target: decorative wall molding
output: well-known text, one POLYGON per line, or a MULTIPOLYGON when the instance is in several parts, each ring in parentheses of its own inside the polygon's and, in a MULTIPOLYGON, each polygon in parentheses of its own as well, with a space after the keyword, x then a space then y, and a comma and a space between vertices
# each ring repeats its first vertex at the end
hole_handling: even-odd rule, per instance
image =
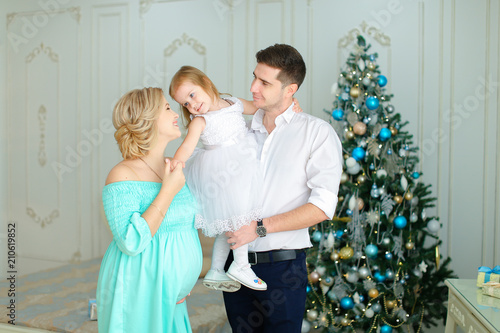
POLYGON ((31 52, 26 56, 26 63, 30 63, 33 59, 41 53, 45 53, 53 62, 59 62, 59 56, 50 48, 52 47, 46 47, 42 42, 39 47, 37 47, 31 52))
POLYGON ((60 213, 58 209, 53 209, 51 213, 47 216, 43 218, 37 215, 37 214, 33 208, 27 206, 26 211, 27 215, 31 217, 37 224, 40 224, 41 228, 44 228, 46 225, 51 224, 55 221, 54 220, 60 216, 60 213))
POLYGON ((383 46, 391 46, 391 41, 390 37, 386 35, 376 27, 370 26, 364 21, 358 26, 362 29, 356 28, 349 31, 346 36, 345 36, 338 41, 338 48, 345 48, 349 46, 349 44, 356 40, 357 36, 362 34, 369 35, 377 41, 383 46))
POLYGON ((47 161, 47 157, 45 143, 45 128, 47 116, 47 111, 44 105, 41 105, 38 112, 39 125, 40 129, 40 139, 39 148, 38 159, 39 163, 42 167, 45 166, 45 165, 47 161))
POLYGON ((164 51, 164 56, 166 57, 170 57, 178 48, 179 47, 185 44, 186 44, 192 47, 195 52, 201 55, 206 55, 206 47, 203 45, 197 40, 188 36, 186 33, 182 33, 184 34, 179 38, 174 40, 164 51))

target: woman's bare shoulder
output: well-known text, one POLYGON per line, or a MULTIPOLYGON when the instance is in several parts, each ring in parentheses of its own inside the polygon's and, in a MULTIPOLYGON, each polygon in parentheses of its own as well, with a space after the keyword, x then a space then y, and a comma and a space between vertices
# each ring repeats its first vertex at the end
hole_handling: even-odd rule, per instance
POLYGON ((124 181, 139 181, 141 180, 137 173, 137 171, 133 170, 137 168, 135 160, 123 160, 112 168, 107 177, 105 185, 117 182, 124 181))

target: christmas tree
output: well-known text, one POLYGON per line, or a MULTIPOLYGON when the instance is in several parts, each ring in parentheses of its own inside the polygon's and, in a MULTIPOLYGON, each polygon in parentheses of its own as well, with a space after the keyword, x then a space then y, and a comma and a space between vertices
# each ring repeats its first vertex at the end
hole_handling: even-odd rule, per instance
POLYGON ((426 209, 434 206, 435 198, 431 197, 430 185, 423 185, 418 167, 417 148, 412 146, 412 135, 402 129, 406 124, 390 102, 392 95, 385 93, 387 78, 381 74, 376 62, 378 55, 368 53, 370 47, 362 36, 358 36, 357 43, 338 79, 336 91, 337 96, 331 110, 324 110, 331 116, 330 121, 342 141, 345 164, 339 191, 339 201, 334 218, 329 221, 325 221, 310 229, 313 246, 309 251, 307 260, 309 279, 307 302, 302 332, 421 332, 423 328, 438 325, 437 320, 446 318, 447 289, 444 284, 445 279, 453 277, 452 271, 447 268, 450 260, 440 261, 438 233, 441 225, 437 217, 427 216, 426 209))

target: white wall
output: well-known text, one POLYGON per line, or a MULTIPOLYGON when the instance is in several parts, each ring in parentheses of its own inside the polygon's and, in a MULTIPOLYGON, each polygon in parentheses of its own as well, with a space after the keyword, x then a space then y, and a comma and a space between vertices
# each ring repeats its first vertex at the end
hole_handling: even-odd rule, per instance
MULTIPOLYGON (((24 274, 70 262, 101 256, 109 243, 109 234, 102 214, 100 194, 107 172, 120 158, 109 124, 112 107, 121 94, 135 87, 160 86, 167 91, 170 78, 181 64, 191 64, 205 70, 221 90, 248 99, 255 52, 278 41, 294 45, 304 56, 308 69, 307 77, 297 96, 306 111, 324 118, 333 101, 330 91, 352 46, 350 39, 358 31, 363 33, 379 56, 378 64, 389 79, 388 90, 394 94, 393 105, 409 123, 407 127, 420 149, 420 169, 438 199, 436 209, 428 215, 438 214, 444 226, 440 234, 444 242, 440 252, 453 258, 453 270, 462 278, 474 278, 478 266, 500 264, 500 188, 499 52, 499 28, 500 8, 498 0, 360 0, 356 1, 338 0, 232 0, 233 8, 228 7, 229 0, 143 0, 125 1, 103 0, 27 0, 0 3, 3 15, 0 19, 0 101, 3 144, 0 149, 0 168, 2 189, 2 218, 0 236, 5 234, 7 221, 17 221, 19 273, 24 274), (53 162, 61 163, 63 172, 54 172, 53 162)), ((166 151, 171 155, 181 141, 175 141, 166 151)))

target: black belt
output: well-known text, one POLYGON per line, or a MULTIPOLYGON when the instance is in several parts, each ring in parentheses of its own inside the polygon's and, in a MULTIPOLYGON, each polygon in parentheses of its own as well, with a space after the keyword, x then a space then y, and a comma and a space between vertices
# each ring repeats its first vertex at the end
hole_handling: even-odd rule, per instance
POLYGON ((267 263, 283 261, 296 259, 297 255, 306 251, 303 249, 299 249, 293 250, 295 249, 288 250, 273 250, 265 252, 249 252, 248 254, 249 262, 252 266, 258 263, 267 263))

